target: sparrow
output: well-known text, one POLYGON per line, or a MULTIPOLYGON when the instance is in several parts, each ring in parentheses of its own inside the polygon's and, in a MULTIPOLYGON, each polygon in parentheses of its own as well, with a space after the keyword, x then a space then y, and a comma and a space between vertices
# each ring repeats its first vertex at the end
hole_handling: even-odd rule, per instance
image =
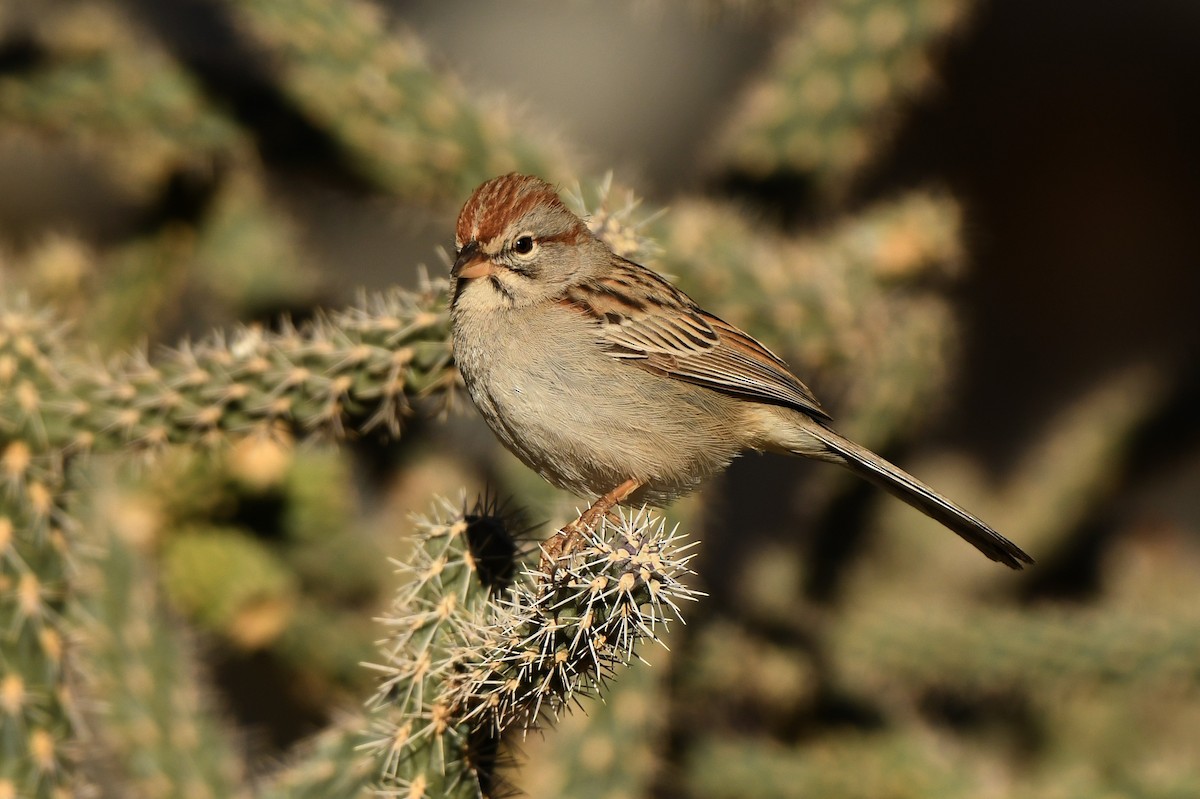
POLYGON ((501 442, 522 461, 555 486, 580 495, 600 496, 582 518, 591 523, 620 503, 666 504, 688 493, 745 451, 771 451, 831 462, 849 469, 944 525, 993 560, 1017 569, 1034 562, 1022 549, 957 504, 878 455, 835 432, 829 414, 785 362, 748 333, 712 314, 655 272, 614 253, 562 201, 552 186, 537 177, 514 173, 487 180, 471 194, 457 220, 450 309, 455 361, 472 401, 501 442))

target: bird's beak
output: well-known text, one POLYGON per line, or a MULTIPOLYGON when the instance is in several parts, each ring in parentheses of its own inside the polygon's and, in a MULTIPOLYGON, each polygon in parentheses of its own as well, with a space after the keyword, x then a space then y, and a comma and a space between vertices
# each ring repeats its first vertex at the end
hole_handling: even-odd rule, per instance
POLYGON ((495 267, 480 249, 477 241, 470 241, 461 248, 451 271, 452 276, 461 280, 468 280, 483 277, 491 274, 495 267))

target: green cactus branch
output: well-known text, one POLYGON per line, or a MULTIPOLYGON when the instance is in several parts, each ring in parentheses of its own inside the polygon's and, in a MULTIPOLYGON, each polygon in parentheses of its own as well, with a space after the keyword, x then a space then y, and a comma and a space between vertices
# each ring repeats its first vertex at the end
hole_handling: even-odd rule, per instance
POLYGON ((63 482, 60 465, 52 458, 34 455, 23 442, 9 441, 0 452, 0 692, 0 795, 16 796, 29 786, 43 786, 42 796, 71 784, 72 763, 64 742, 70 738, 73 717, 78 713, 72 687, 68 681, 70 633, 64 622, 69 600, 68 535, 64 528, 71 522, 61 507, 63 482))
POLYGON ((317 295, 318 275, 292 220, 268 194, 263 172, 252 163, 245 163, 220 181, 203 216, 192 227, 172 224, 106 251, 85 281, 80 281, 79 290, 87 292, 87 302, 79 303, 80 328, 101 353, 121 352, 148 338, 158 338, 169 320, 179 318, 188 296, 202 290, 214 309, 223 309, 236 318, 260 315, 264 308, 305 307, 317 295))
POLYGON ((902 105, 935 86, 934 50, 959 29, 973 5, 969 0, 827 0, 813 8, 795 12, 792 32, 777 47, 772 65, 746 96, 727 124, 713 160, 726 169, 731 167, 759 177, 788 171, 812 177, 827 197, 842 194, 859 170, 882 149, 879 145, 896 125, 902 105))
POLYGON ((697 595, 679 580, 689 573, 690 545, 656 516, 642 512, 623 515, 617 524, 604 520, 580 548, 555 560, 551 574, 529 570, 514 581, 519 545, 504 519, 486 511, 466 513, 444 501, 433 515, 419 521, 415 550, 399 567, 408 581, 384 622, 392 631, 381 650, 382 687, 373 702, 377 717, 369 750, 384 767, 384 789, 414 795, 478 797, 493 795, 498 740, 508 728, 526 729, 566 712, 584 696, 599 694, 617 669, 635 659, 642 642, 654 642, 679 615, 679 605, 697 595))
POLYGON ((34 448, 92 451, 162 447, 171 443, 216 444, 233 437, 252 434, 278 435, 282 429, 304 434, 344 435, 348 425, 365 433, 377 429, 396 433, 413 400, 431 394, 452 394, 455 385, 445 309, 444 281, 415 292, 397 290, 367 297, 355 308, 322 316, 299 328, 285 324, 279 333, 250 328, 165 352, 152 361, 143 351, 110 363, 81 360, 65 349, 61 326, 45 314, 13 308, 0 314, 0 399, 5 438, 24 440, 34 448))
MULTIPOLYGON (((1051 418, 1037 444, 1029 448, 1004 481, 957 457, 921 464, 920 472, 1004 531, 1019 531, 1024 546, 1044 563, 1071 551, 1071 534, 1076 534, 1097 505, 1118 490, 1120 457, 1163 401, 1165 380, 1161 370, 1139 366, 1115 373, 1051 418)), ((962 558, 962 554, 940 545, 935 536, 918 534, 927 523, 913 514, 891 515, 881 520, 885 535, 880 553, 888 564, 917 559, 937 569, 944 577, 925 588, 929 604, 939 605, 952 595, 975 592, 996 575, 962 558)), ((912 594, 912 584, 886 567, 866 570, 855 578, 862 600, 889 606, 896 591, 912 594)))
MULTIPOLYGON (((80 573, 74 580, 78 599, 71 614, 79 634, 74 659, 88 700, 83 714, 85 734, 93 737, 80 764, 81 777, 113 795, 133 791, 140 796, 249 797, 244 765, 229 724, 216 713, 199 674, 191 641, 162 603, 158 574, 143 549, 152 542, 135 540, 130 531, 122 529, 121 513, 88 504, 78 509, 85 546, 79 546, 80 573)), ((94 480, 96 470, 87 470, 89 483, 94 480)))
POLYGON ((245 160, 252 157, 251 137, 205 98, 196 81, 135 29, 118 7, 104 3, 53 4, 31 33, 48 52, 45 60, 28 71, 0 74, 0 135, 24 135, 34 140, 62 143, 96 158, 111 178, 136 197, 157 191, 169 173, 178 169, 207 170, 215 160, 245 160))
POLYGON ((260 799, 365 799, 376 796, 380 770, 376 761, 363 755, 364 732, 376 722, 375 713, 365 712, 345 715, 317 736, 297 747, 283 766, 257 786, 256 796, 260 799))
POLYGON ((1052 608, 1034 612, 962 606, 935 608, 926 603, 907 606, 893 602, 889 609, 874 607, 866 614, 849 614, 833 632, 833 649, 838 662, 837 673, 854 682, 908 686, 908 690, 951 686, 992 691, 1037 685, 1060 697, 1070 692, 1091 692, 1108 687, 1141 691, 1194 689, 1200 657, 1200 616, 1190 609, 1177 608, 1154 613, 1107 608, 1091 614, 1052 608))
POLYGON ((754 785, 754 795, 763 799, 784 799, 797 796, 838 797, 842 799, 873 799, 884 796, 894 799, 928 799, 932 797, 965 797, 977 795, 978 786, 969 770, 970 766, 938 750, 927 734, 915 734, 910 728, 869 735, 851 733, 825 736, 803 749, 764 746, 762 742, 744 738, 707 736, 690 750, 681 778, 689 794, 722 799, 744 798, 747 784, 754 785))
POLYGON ((539 142, 515 130, 499 111, 484 111, 458 84, 431 68, 416 38, 387 24, 378 6, 358 0, 331 4, 316 0, 252 0, 229 5, 241 28, 271 53, 289 97, 338 141, 367 177, 398 195, 438 200, 464 198, 476 185, 493 176, 516 170, 533 172, 554 180, 570 175, 565 158, 546 142, 539 142))
POLYGON ((70 725, 69 671, 61 660, 72 625, 63 616, 71 592, 68 574, 75 544, 63 533, 63 453, 158 449, 172 443, 215 445, 245 435, 341 435, 349 424, 366 431, 378 428, 397 433, 403 415, 417 397, 432 393, 451 394, 455 384, 445 317, 444 282, 415 293, 396 291, 365 299, 358 307, 320 318, 301 328, 286 326, 280 333, 246 330, 167 352, 153 364, 143 352, 109 364, 80 359, 54 316, 14 301, 0 312, 0 462, 7 504, 0 516, 0 623, 7 632, 0 640, 0 681, 12 694, 11 710, 0 718, 7 753, 0 776, 0 787, 65 786, 73 783, 65 758, 74 733, 70 725))

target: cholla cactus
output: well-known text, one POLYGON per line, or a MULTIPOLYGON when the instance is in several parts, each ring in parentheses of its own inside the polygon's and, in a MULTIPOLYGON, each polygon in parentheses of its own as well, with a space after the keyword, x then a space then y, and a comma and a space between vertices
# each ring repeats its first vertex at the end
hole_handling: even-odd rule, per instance
POLYGON ((383 662, 376 666, 386 677, 374 700, 376 740, 369 747, 385 765, 384 786, 402 795, 492 796, 498 741, 509 727, 529 729, 545 717, 555 718, 584 696, 599 693, 616 669, 636 658, 640 642, 657 640, 670 622, 679 618, 679 604, 697 595, 679 580, 687 573, 690 546, 660 518, 644 512, 623 515, 618 524, 603 520, 595 531, 587 531, 584 545, 553 562, 552 573, 527 571, 514 583, 517 545, 503 520, 486 513, 463 513, 444 503, 437 516, 420 520, 415 553, 399 566, 409 582, 384 621, 394 631, 383 647, 383 662))
MULTIPOLYGON (((0 270, 0 798, 74 795, 344 797, 496 794, 512 738, 589 698, 662 631, 691 592, 679 582, 690 556, 657 517, 635 514, 588 532, 584 546, 544 571, 525 570, 511 524, 485 510, 444 504, 420 524, 382 652, 372 673, 357 662, 388 571, 372 540, 355 546, 359 505, 338 494, 352 470, 296 446, 308 439, 399 433, 406 416, 437 416, 457 395, 442 282, 366 297, 353 309, 275 323, 281 305, 308 317, 320 249, 292 217, 293 166, 267 157, 288 135, 238 113, 237 77, 202 75, 138 20, 151 6, 87 1, 0 8, 0 143, 86 165, 128 213, 119 222, 16 231, 4 220, 0 270), (366 709, 321 706, 332 726, 292 752, 269 751, 278 771, 245 759, 245 743, 207 688, 198 655, 221 638, 312 669, 294 681, 324 695, 315 672, 377 676, 383 686, 366 709), (203 480, 241 481, 280 501, 281 534, 220 519, 203 480), (111 504, 104 478, 132 462, 152 464, 161 514, 150 521, 136 502, 111 504), (170 449, 223 454, 183 480, 161 456, 170 449), (151 351, 132 343, 178 329, 231 331, 151 351), (237 558, 224 575, 192 571, 237 558)), ((673 652, 644 697, 656 724, 589 727, 577 759, 598 770, 633 749, 664 758, 658 794, 853 797, 1195 795, 1195 564, 1167 534, 1121 537, 1084 607, 1031 608, 974 553, 886 534, 832 562, 783 540, 756 557, 751 531, 721 524, 708 537, 723 561, 710 579, 724 600, 672 638, 673 652), (839 604, 811 600, 804 573, 836 573, 845 585, 839 604)), ((672 213, 657 218, 607 181, 582 183, 575 204, 616 251, 668 272, 702 303, 764 339, 811 381, 846 431, 874 446, 911 439, 953 383, 957 329, 948 287, 960 276, 960 211, 953 198, 922 186, 864 207, 838 206, 863 168, 880 156, 905 104, 936 86, 936 53, 972 5, 957 0, 831 0, 800 9, 775 8, 790 24, 762 81, 734 103, 711 168, 772 183, 800 176, 825 203, 823 229, 771 228, 719 194, 672 199, 672 213)), ((559 149, 473 98, 368 0, 221 0, 203 5, 245 51, 263 57, 246 71, 323 145, 323 171, 374 204, 421 204, 448 238, 453 208, 477 182, 515 168, 567 185, 577 171, 559 149)), ((1071 529, 1113 519, 1121 461, 1162 399, 1155 377, 1133 376, 1064 418, 1053 420, 1009 481, 962 460, 934 460, 931 481, 1042 552, 1070 549, 1071 529)), ((428 475, 468 461, 445 447, 430 459, 423 425, 401 441, 404 487, 360 503, 384 517, 430 494, 428 475)), ((915 523, 893 504, 869 514, 855 497, 850 535, 877 521, 885 534, 915 523)), ((639 788, 606 778, 548 792, 563 797, 639 788)), ((807 482, 804 509, 817 517, 827 506, 807 482)), ((841 540, 846 522, 811 532, 841 540)), ((656 777, 639 761, 641 787, 656 777)))
POLYGON ((813 177, 826 194, 843 193, 857 172, 881 149, 880 144, 896 123, 902 103, 935 86, 934 51, 963 21, 972 4, 969 0, 828 0, 795 13, 792 33, 779 44, 771 68, 746 97, 724 132, 718 160, 725 166, 759 177, 784 171, 813 177))
POLYGON ((427 198, 461 197, 487 178, 513 170, 533 171, 554 180, 568 175, 563 155, 512 128, 511 123, 497 111, 482 111, 455 82, 431 70, 416 38, 386 25, 379 8, 359 0, 330 4, 317 0, 253 0, 230 6, 242 30, 271 50, 291 99, 344 145, 362 170, 396 194, 427 198))
MULTIPOLYGON (((196 666, 195 643, 171 616, 163 612, 159 576, 145 555, 154 542, 145 538, 141 518, 124 508, 88 500, 72 510, 80 517, 77 564, 80 571, 73 585, 80 595, 71 612, 77 631, 74 688, 86 696, 75 713, 90 736, 86 747, 72 747, 80 762, 72 764, 109 795, 135 793, 142 796, 249 797, 243 759, 196 666)), ((98 470, 86 470, 88 482, 103 482, 98 470)), ((83 780, 71 779, 78 793, 82 793, 83 780)))
POLYGON ((180 69, 158 45, 148 42, 116 4, 89 2, 50 5, 36 20, 30 35, 48 49, 47 57, 26 74, 0 74, 0 118, 5 132, 36 142, 47 139, 93 157, 120 187, 134 197, 149 199, 176 170, 205 172, 218 160, 241 162, 251 157, 251 140, 245 131, 205 99, 195 78, 180 69))
POLYGON ((0 311, 0 449, 6 508, 0 515, 0 560, 4 569, 0 605, 11 634, 0 639, 0 664, 10 697, 0 722, 18 754, 4 759, 0 788, 71 786, 72 772, 63 766, 73 713, 63 652, 70 628, 66 611, 73 539, 61 529, 66 520, 61 463, 65 453, 159 448, 181 440, 213 447, 250 434, 284 436, 288 425, 301 434, 338 433, 351 417, 364 429, 398 429, 403 414, 419 394, 453 389, 440 289, 430 285, 422 296, 399 292, 367 300, 351 311, 277 334, 246 330, 229 343, 219 338, 177 351, 154 366, 142 353, 110 366, 82 360, 66 349, 62 326, 49 314, 34 311, 18 302, 0 311))
POLYGON ((397 432, 414 397, 453 392, 455 384, 445 315, 444 282, 430 283, 418 293, 399 291, 365 297, 358 307, 297 328, 286 324, 279 334, 251 328, 178 349, 152 363, 143 352, 111 364, 76 361, 60 355, 65 368, 56 397, 58 423, 48 430, 50 442, 93 450, 129 446, 154 449, 179 440, 215 445, 252 433, 273 437, 290 428, 308 434, 340 435, 351 417, 364 432, 379 429, 397 432))

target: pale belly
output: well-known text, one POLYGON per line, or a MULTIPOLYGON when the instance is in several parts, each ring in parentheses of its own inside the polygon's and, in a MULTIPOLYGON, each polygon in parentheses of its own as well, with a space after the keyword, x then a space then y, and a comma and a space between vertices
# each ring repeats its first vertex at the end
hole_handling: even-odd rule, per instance
POLYGON ((555 330, 545 330, 547 338, 534 346, 518 348, 502 336, 472 337, 489 343, 486 347, 469 348, 456 345, 456 358, 473 401, 505 446, 552 484, 582 496, 602 495, 632 477, 645 485, 630 501, 663 504, 694 489, 703 479, 724 468, 742 448, 739 437, 728 422, 737 412, 734 399, 647 372, 638 366, 592 351, 592 357, 580 358, 572 348, 597 347, 586 332, 555 330))

